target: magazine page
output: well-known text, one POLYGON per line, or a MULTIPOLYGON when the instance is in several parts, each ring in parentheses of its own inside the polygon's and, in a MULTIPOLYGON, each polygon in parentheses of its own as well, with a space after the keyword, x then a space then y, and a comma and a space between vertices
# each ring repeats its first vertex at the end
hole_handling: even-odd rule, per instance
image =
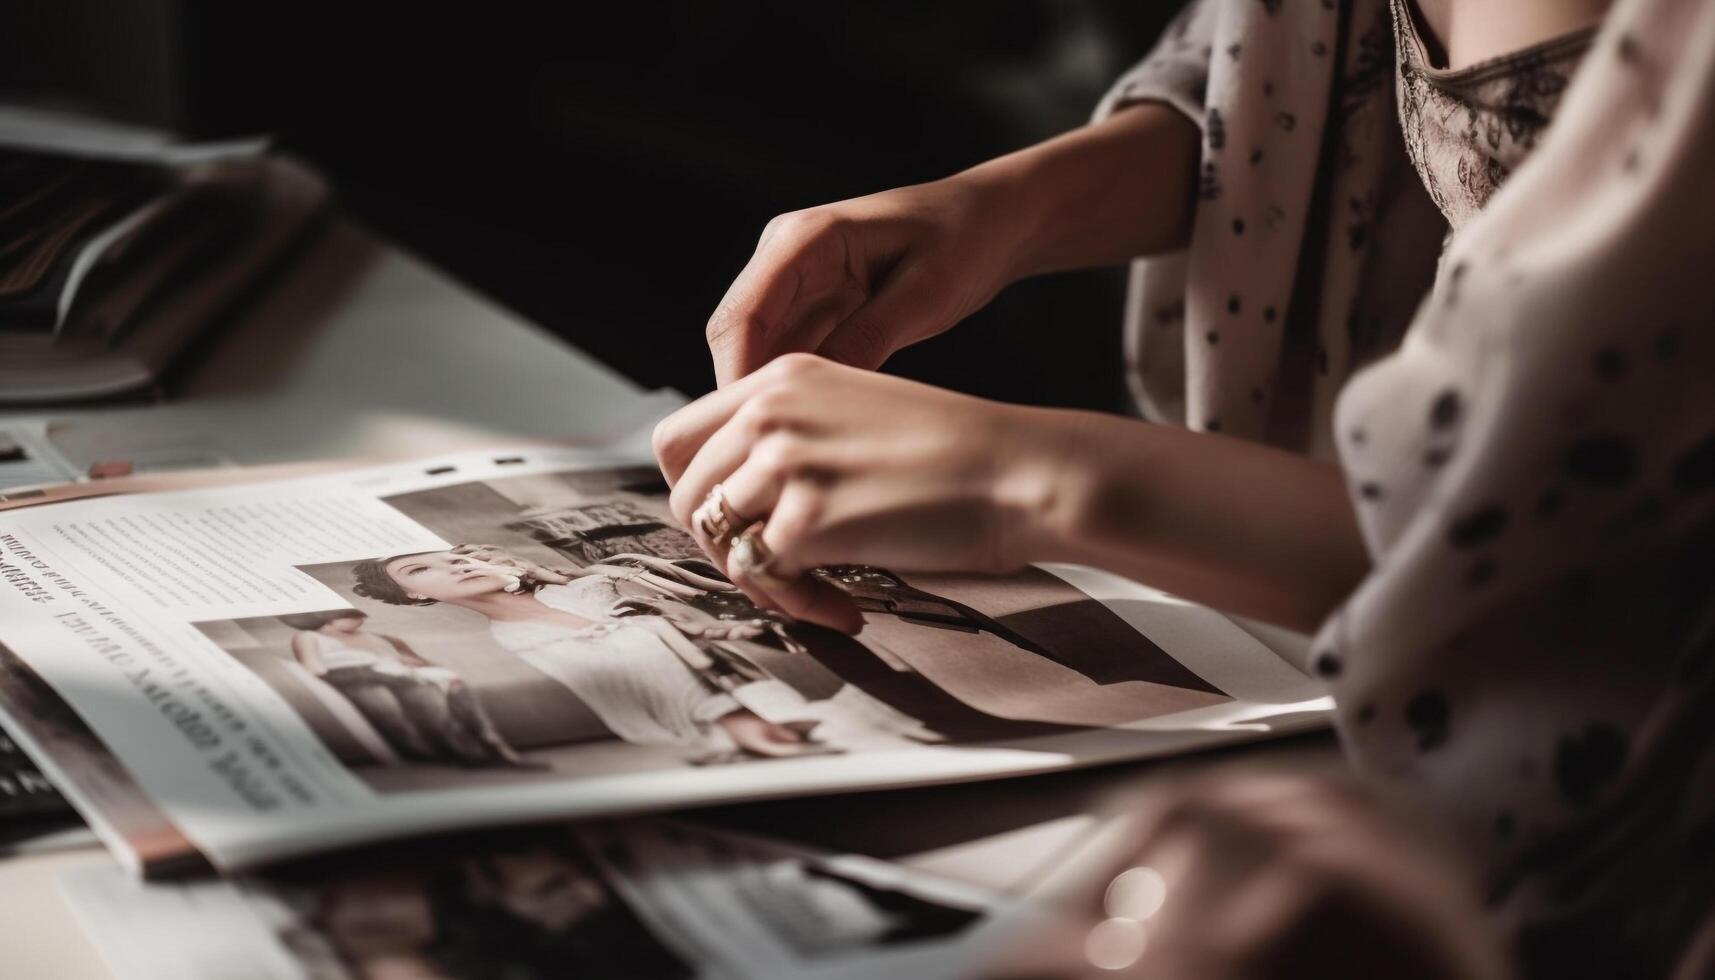
POLYGON ((69 838, 80 838, 93 842, 76 812, 24 751, 4 730, 0 728, 0 855, 56 844, 69 838))
POLYGON ((18 819, 57 814, 65 811, 67 806, 60 794, 17 744, 0 727, 0 820, 9 823, 18 819))
POLYGON ((0 644, 0 701, 16 741, 29 746, 30 760, 54 773, 53 786, 76 803, 82 816, 117 855, 157 875, 206 871, 210 867, 204 855, 180 832, 77 713, 23 661, 0 644))
MULTIPOLYGON (((636 453, 534 447, 251 484, 54 503, 0 514, 0 642, 72 711, 183 838, 222 871, 366 840, 491 823, 610 815, 717 802, 1031 773, 1298 731, 1325 724, 1328 706, 1318 683, 1224 616, 1092 569, 1050 565, 1009 576, 903 575, 863 565, 820 570, 863 607, 867 625, 857 638, 777 618, 731 589, 671 518, 658 471, 636 453)), ((136 872, 163 860, 158 832, 146 856, 98 795, 67 776, 83 762, 20 723, 21 706, 0 691, 0 709, 19 739, 136 872)))
POLYGON ((804 980, 855 980, 862 977, 938 978, 966 975, 996 946, 998 922, 1010 930, 1026 912, 991 894, 862 857, 824 854, 778 842, 678 822, 636 820, 576 828, 543 827, 497 839, 426 842, 283 870, 265 877, 142 885, 111 864, 90 864, 62 874, 59 887, 88 935, 120 980, 221 980, 240 975, 258 980, 354 980, 371 977, 560 977, 570 974, 652 980, 800 978, 804 980))

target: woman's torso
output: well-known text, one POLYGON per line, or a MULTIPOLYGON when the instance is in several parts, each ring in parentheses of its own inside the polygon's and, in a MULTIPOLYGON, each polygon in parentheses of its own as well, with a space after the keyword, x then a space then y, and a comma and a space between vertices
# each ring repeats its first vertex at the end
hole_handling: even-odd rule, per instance
POLYGON ((490 630, 510 651, 517 652, 544 644, 598 642, 613 635, 629 631, 649 632, 615 618, 614 606, 621 598, 613 580, 599 576, 584 576, 564 584, 543 586, 533 596, 543 608, 543 615, 537 619, 493 621, 490 630), (578 619, 589 625, 581 626, 570 625, 578 619), (559 618, 558 613, 570 614, 559 618))
POLYGON ((545 607, 591 621, 591 625, 579 629, 544 621, 499 621, 491 623, 492 636, 504 648, 573 690, 621 739, 642 743, 703 741, 709 733, 696 717, 699 706, 713 695, 648 623, 660 617, 631 616, 617 620, 612 608, 620 598, 612 579, 591 575, 539 589, 534 596, 545 607))
POLYGON ((1407 0, 1391 0, 1398 53, 1397 100, 1408 157, 1433 200, 1455 233, 1477 215, 1508 176, 1529 156, 1552 119, 1561 98, 1592 39, 1595 27, 1585 27, 1458 67, 1460 60, 1440 54, 1440 45, 1426 31, 1421 13, 1407 0))
POLYGON ((318 647, 318 655, 325 670, 335 670, 360 667, 373 667, 394 661, 389 648, 384 654, 385 641, 370 635, 358 635, 344 636, 317 632, 312 634, 318 647))

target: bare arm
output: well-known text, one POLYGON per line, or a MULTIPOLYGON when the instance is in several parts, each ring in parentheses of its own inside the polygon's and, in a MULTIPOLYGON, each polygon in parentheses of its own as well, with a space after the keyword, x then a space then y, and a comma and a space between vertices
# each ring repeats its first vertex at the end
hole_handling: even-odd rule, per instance
POLYGON ((671 622, 661 616, 630 620, 634 625, 638 625, 657 635, 669 649, 689 667, 707 667, 711 662, 711 658, 671 622))
POLYGON ((1208 605, 1309 633, 1353 590, 1370 566, 1340 469, 1328 463, 1243 440, 1091 413, 1054 412, 1065 429, 1070 460, 1041 502, 1050 536, 1035 546, 1041 560, 1069 561, 1102 567, 1208 605))
POLYGON ((291 649, 295 658, 306 669, 318 677, 326 674, 326 668, 319 655, 317 642, 312 633, 301 631, 293 635, 291 649))
POLYGON ((943 332, 988 302, 998 291, 1019 278, 1067 268, 1113 263, 1182 246, 1189 230, 1200 135, 1196 125, 1171 107, 1146 102, 1122 110, 1105 120, 940 180, 904 187, 777 216, 763 231, 754 254, 713 313, 706 329, 719 380, 724 386, 788 352, 814 352, 844 363, 873 369, 897 349, 943 332))
POLYGON ((434 667, 433 663, 418 655, 405 641, 391 636, 381 635, 382 639, 386 640, 396 651, 401 662, 411 667, 434 667))
POLYGON ((1139 256, 1176 250, 1185 246, 1190 230, 1201 133, 1197 126, 1175 109, 1160 103, 1143 103, 1122 109, 1107 119, 988 162, 952 178, 991 187, 1013 216, 1014 257, 1007 276, 1008 281, 1060 270, 1118 264, 1139 256))
POLYGON ((762 606, 838 629, 857 631, 863 621, 847 596, 806 572, 817 565, 865 562, 904 571, 1011 570, 1037 560, 1093 564, 1222 609, 1306 631, 1314 629, 1363 577, 1369 561, 1337 467, 1237 439, 1093 413, 1003 405, 801 355, 787 357, 681 410, 656 428, 656 448, 672 490, 670 506, 727 574, 762 606), (689 516, 718 482, 735 513, 767 517, 759 536, 772 557, 766 581, 729 561, 726 543, 708 540, 689 516))

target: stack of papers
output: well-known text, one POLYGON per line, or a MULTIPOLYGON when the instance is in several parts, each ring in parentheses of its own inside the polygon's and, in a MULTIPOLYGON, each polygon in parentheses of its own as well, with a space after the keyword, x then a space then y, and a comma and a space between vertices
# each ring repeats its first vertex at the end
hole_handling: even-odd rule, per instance
POLYGON ((1287 735, 1326 726, 1330 704, 1297 648, 1265 641, 1221 614, 1090 568, 1048 564, 1005 576, 907 574, 865 565, 817 570, 864 610, 865 629, 854 637, 781 619, 736 593, 673 520, 658 470, 626 440, 599 448, 509 447, 274 481, 230 470, 173 490, 0 503, 0 719, 118 859, 60 881, 86 928, 121 977, 348 977, 399 976, 944 977, 967 975, 1036 915, 1026 904, 884 864, 646 815, 748 800, 1023 776, 1287 735))
POLYGON ((327 197, 322 183, 300 165, 264 154, 261 143, 185 146, 141 137, 130 130, 0 108, 0 309, 0 405, 95 399, 148 390, 197 336, 219 322, 311 226, 327 197))

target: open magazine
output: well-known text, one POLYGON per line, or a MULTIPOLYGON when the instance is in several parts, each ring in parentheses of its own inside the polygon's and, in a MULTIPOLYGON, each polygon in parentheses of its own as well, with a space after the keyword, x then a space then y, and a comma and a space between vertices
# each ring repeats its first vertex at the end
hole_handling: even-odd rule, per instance
POLYGON ((1012 576, 906 575, 863 565, 820 570, 866 611, 858 637, 787 621, 754 606, 720 577, 670 515, 658 471, 632 451, 529 448, 262 482, 49 503, 0 513, 0 718, 132 871, 150 875, 209 863, 223 872, 372 840, 499 823, 611 816, 738 800, 1000 777, 1153 756, 1324 726, 1329 706, 1319 683, 1246 628, 1212 611, 1088 568, 1042 565, 1012 576))
POLYGON ((234 975, 265 980, 353 980, 378 977, 507 977, 580 975, 638 980, 740 980, 966 976, 1035 913, 1000 896, 859 856, 826 854, 767 839, 674 821, 645 820, 536 828, 499 839, 443 840, 299 865, 263 877, 151 884, 137 882, 109 863, 80 866, 60 875, 60 889, 119 980, 226 980, 234 975))

